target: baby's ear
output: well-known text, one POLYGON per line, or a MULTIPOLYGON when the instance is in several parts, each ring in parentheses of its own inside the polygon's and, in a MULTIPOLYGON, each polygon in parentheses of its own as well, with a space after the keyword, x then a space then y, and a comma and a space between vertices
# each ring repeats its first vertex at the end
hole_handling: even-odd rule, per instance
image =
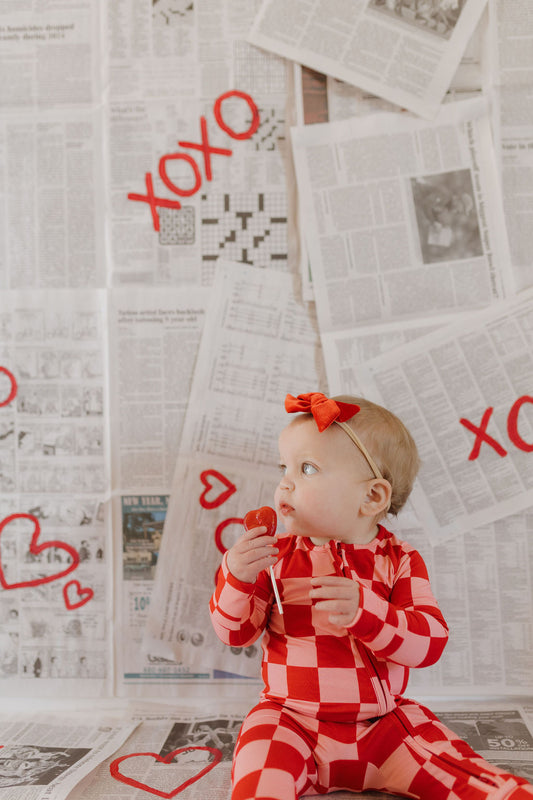
POLYGON ((369 485, 366 497, 361 507, 361 513, 365 516, 376 516, 387 512, 390 506, 391 501, 392 489, 391 484, 386 479, 380 478, 375 478, 369 485))

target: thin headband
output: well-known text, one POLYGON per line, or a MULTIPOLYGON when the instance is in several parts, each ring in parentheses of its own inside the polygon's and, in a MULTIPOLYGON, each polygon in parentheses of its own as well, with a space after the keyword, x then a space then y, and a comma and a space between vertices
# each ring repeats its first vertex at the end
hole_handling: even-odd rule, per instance
POLYGON ((373 472, 375 477, 384 480, 383 476, 367 449, 346 421, 351 418, 361 410, 359 405, 337 401, 331 398, 327 398, 323 393, 317 392, 302 394, 295 397, 287 393, 285 400, 285 410, 289 413, 301 412, 306 413, 311 413, 320 433, 334 423, 343 429, 357 447, 364 457, 373 472))

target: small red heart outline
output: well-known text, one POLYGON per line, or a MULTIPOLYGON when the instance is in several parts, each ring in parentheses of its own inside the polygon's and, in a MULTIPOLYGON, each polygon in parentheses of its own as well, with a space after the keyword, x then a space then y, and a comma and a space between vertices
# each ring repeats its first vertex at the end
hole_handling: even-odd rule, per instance
POLYGON ((151 794, 164 798, 169 799, 174 797, 186 788, 200 779, 217 765, 221 761, 222 755, 220 749, 203 746, 191 746, 176 749, 172 751, 164 757, 152 752, 133 753, 122 756, 112 761, 110 765, 110 773, 113 778, 130 786, 146 791, 151 794), (181 752, 186 752, 192 750, 202 750, 210 752, 214 755, 214 761, 208 764, 196 775, 189 779, 173 790, 169 792, 162 791, 122 774, 119 770, 119 765, 127 759, 139 756, 146 756, 153 757, 158 763, 170 764, 174 757, 181 752))
POLYGON ((235 485, 221 473, 214 469, 209 469, 201 472, 200 479, 205 488, 199 498, 200 505, 206 509, 213 509, 220 506, 237 490, 235 485), (215 488, 209 478, 214 478, 227 488, 222 491, 212 500, 207 500, 206 494, 215 488))
POLYGON ((54 581, 66 576, 78 567, 79 563, 79 554, 73 547, 64 542, 57 540, 50 540, 37 545, 37 541, 41 531, 39 522, 37 518, 30 514, 20 513, 16 513, 8 516, 0 522, 0 536, 7 525, 17 519, 27 519, 33 522, 34 530, 29 548, 30 553, 36 555, 49 548, 54 548, 62 549, 69 553, 72 559, 72 563, 65 569, 52 575, 15 583, 9 583, 5 578, 0 554, 0 583, 3 588, 7 590, 37 586, 54 581))
POLYGON ((65 605, 68 610, 74 610, 79 608, 91 600, 94 596, 94 591, 89 587, 82 587, 79 581, 74 579, 64 585, 63 590, 63 594, 65 605), (76 602, 71 602, 69 595, 70 587, 75 587, 76 593, 78 597, 83 598, 76 602))

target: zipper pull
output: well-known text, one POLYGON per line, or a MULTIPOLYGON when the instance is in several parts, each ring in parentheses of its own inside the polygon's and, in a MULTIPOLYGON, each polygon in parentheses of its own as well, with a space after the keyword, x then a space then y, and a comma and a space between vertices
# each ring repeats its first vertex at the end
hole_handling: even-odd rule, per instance
POLYGON ((336 574, 341 577, 345 577, 343 560, 342 555, 342 550, 340 542, 336 542, 332 540, 330 544, 330 549, 332 554, 333 566, 336 574))

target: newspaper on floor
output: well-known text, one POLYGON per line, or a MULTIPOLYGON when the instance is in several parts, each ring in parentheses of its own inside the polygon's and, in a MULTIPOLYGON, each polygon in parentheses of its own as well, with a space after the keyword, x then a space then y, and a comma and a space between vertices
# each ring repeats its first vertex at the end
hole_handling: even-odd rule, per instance
MULTIPOLYGON (((309 309, 294 301, 292 276, 232 263, 219 262, 197 361, 164 530, 147 625, 147 651, 151 658, 175 658, 185 671, 202 669, 208 678, 214 669, 229 673, 258 677, 258 645, 244 649, 226 647, 216 638, 209 619, 208 604, 222 554, 243 531, 242 520, 248 510, 271 504, 278 479, 277 437, 287 422, 284 407, 284 396, 324 386, 316 326, 309 309)), ((164 683, 164 660, 161 667, 160 683, 164 683)))
POLYGON ((233 749, 245 712, 237 713, 198 711, 182 708, 169 712, 167 708, 162 712, 136 714, 137 728, 120 748, 72 791, 67 800, 129 800, 133 796, 183 797, 189 800, 229 800, 233 749))
POLYGON ((109 497, 107 391, 105 348, 105 294, 99 290, 11 291, 3 293, 0 302, 0 575, 0 646, 0 693, 10 696, 60 695, 77 697, 82 689, 87 697, 109 693, 112 675, 111 620, 113 614, 111 573, 112 547, 106 502, 109 497))
MULTIPOLYGON (((171 288, 144 287, 113 289, 109 297, 109 343, 112 456, 112 508, 116 558, 114 566, 116 629, 115 673, 116 689, 121 693, 143 694, 146 679, 157 679, 161 665, 159 659, 149 660, 140 647, 151 597, 167 506, 200 339, 211 289, 192 286, 171 288)), ((180 669, 177 665, 174 672, 179 676, 180 669)))
MULTIPOLYGON (((194 711, 190 709, 177 709, 173 712, 139 713, 133 717, 140 724, 120 749, 75 788, 67 800, 130 800, 133 790, 162 797, 184 796, 189 800, 228 800, 231 792, 231 766, 235 742, 244 716, 250 708, 237 700, 231 713, 225 709, 194 711)), ((527 709, 518 704, 505 704, 496 700, 477 703, 438 700, 430 706, 440 719, 490 762, 530 780, 533 769, 533 741, 527 709)), ((357 795, 362 800, 385 800, 393 795, 376 792, 364 792, 357 795)), ((330 796, 336 800, 353 800, 354 793, 338 792, 330 796)))
POLYGON ((446 104, 434 124, 405 115, 381 113, 328 124, 306 126, 292 129, 293 149, 302 208, 303 234, 309 255, 321 334, 388 321, 431 318, 484 306, 511 293, 513 287, 511 267, 488 116, 482 99, 446 104))
POLYGON ((373 359, 359 367, 359 380, 365 394, 398 414, 413 434, 423 461, 411 498, 417 515, 434 544, 524 509, 533 504, 533 398, 530 394, 533 363, 533 292, 529 290, 471 315, 458 317, 454 323, 373 359))
POLYGON ((531 254, 533 247, 533 100, 532 72, 533 30, 530 5, 526 0, 510 3, 503 0, 490 0, 491 37, 490 48, 494 56, 491 60, 493 92, 493 118, 502 175, 503 202, 516 284, 519 289, 527 288, 533 284, 531 265, 531 254))
POLYGON ((73 789, 103 761, 113 755, 123 744, 139 723, 131 720, 118 720, 113 717, 69 714, 61 713, 35 715, 15 714, 0 717, 0 799, 10 800, 66 800, 73 789))
POLYGON ((361 88, 429 119, 435 116, 484 9, 486 0, 440 0, 436 3, 423 0, 358 0, 348 3, 325 0, 264 0, 248 37, 253 44, 361 88))

